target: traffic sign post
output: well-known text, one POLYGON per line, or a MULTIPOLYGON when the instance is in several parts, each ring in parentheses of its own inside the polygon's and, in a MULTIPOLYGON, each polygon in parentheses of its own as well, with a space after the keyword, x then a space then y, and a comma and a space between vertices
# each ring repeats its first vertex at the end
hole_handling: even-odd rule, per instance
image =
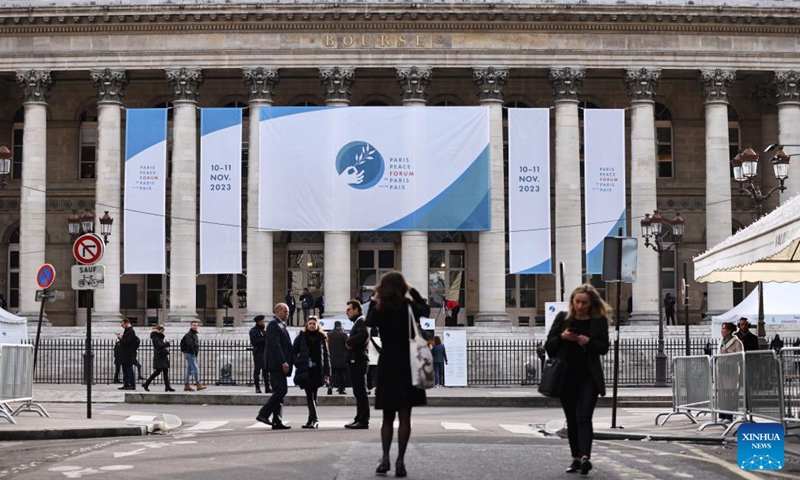
POLYGON ((56 272, 54 267, 50 264, 44 264, 39 268, 37 275, 37 283, 40 288, 45 290, 51 287, 55 280, 56 276, 56 272))
POLYGON ((38 355, 38 349, 43 318, 44 304, 48 297, 47 289, 53 285, 56 277, 56 271, 52 264, 43 264, 37 272, 37 284, 42 290, 43 288, 41 298, 37 292, 36 300, 41 302, 37 329, 37 333, 34 348, 33 370, 35 371, 38 355))

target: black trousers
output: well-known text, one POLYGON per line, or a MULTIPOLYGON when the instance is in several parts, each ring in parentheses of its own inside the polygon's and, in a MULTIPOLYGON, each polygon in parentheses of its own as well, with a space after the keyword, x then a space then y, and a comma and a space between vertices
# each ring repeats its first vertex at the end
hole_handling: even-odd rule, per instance
POLYGON ((674 311, 672 312, 665 312, 665 324, 668 325, 672 324, 673 325, 677 325, 677 324, 674 311))
POLYGON ((368 424, 370 417, 369 403, 366 386, 367 370, 367 365, 355 365, 351 364, 349 371, 350 375, 350 380, 353 393, 356 399, 357 410, 355 418, 355 422, 368 424))
POLYGON ((169 376, 169 369, 155 369, 154 371, 146 381, 145 385, 149 386, 163 371, 163 377, 164 381, 165 389, 170 389, 171 387, 169 376))
POLYGON ((136 384, 136 377, 134 376, 134 372, 133 365, 129 364, 130 365, 122 365, 123 381, 123 386, 127 387, 131 387, 135 388, 136 384))
POLYGON ((318 418, 316 406, 318 389, 317 387, 312 388, 308 386, 305 390, 309 415, 309 422, 314 421, 318 421, 318 418))
POLYGON ((269 370, 270 382, 273 392, 264 406, 259 410, 259 416, 268 418, 272 415, 272 419, 273 423, 282 423, 282 406, 284 398, 288 392, 287 379, 282 370, 269 370))
POLYGON ((258 366, 254 366, 253 375, 254 385, 260 389, 260 377, 264 376, 263 377, 265 389, 270 390, 270 376, 269 372, 266 368, 258 366))
POLYGON ((339 391, 344 391, 346 387, 347 381, 347 368, 332 368, 332 386, 336 388, 339 391))
POLYGON ((592 419, 598 396, 598 391, 591 377, 571 378, 566 381, 560 400, 567 420, 568 437, 572 458, 580 458, 584 456, 590 459, 593 437, 593 426, 592 419))

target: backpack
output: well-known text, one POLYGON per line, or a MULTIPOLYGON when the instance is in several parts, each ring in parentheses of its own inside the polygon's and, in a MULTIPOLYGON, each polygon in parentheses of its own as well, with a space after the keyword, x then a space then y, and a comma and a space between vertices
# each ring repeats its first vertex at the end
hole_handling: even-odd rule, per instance
POLYGON ((134 338, 134 350, 138 350, 139 347, 141 342, 139 337, 135 335, 134 338))
POLYGON ((186 337, 186 335, 184 335, 181 340, 180 343, 180 349, 182 353, 187 353, 188 349, 188 343, 186 337))

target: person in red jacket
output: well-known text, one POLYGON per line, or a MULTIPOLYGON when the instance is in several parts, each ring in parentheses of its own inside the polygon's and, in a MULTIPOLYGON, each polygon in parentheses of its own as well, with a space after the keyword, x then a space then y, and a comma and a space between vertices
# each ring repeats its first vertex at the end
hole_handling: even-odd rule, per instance
POLYGON ((457 325, 457 318, 460 311, 460 306, 457 300, 445 300, 445 308, 451 311, 451 315, 453 323, 457 325))

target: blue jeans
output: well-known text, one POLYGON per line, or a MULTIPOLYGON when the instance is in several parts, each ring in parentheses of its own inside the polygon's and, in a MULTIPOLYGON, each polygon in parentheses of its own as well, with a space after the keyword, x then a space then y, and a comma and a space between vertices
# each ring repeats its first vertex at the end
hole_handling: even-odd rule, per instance
POLYGON ((445 363, 434 363, 435 385, 444 385, 444 371, 445 363))
POLYGON ((200 383, 199 378, 199 372, 197 364, 197 359, 196 355, 189 353, 184 353, 184 357, 186 361, 185 384, 190 383, 190 377, 193 377, 196 384, 200 383))

